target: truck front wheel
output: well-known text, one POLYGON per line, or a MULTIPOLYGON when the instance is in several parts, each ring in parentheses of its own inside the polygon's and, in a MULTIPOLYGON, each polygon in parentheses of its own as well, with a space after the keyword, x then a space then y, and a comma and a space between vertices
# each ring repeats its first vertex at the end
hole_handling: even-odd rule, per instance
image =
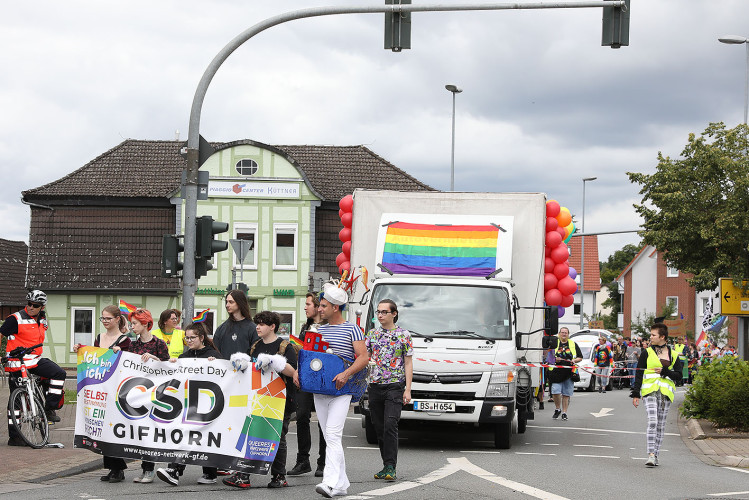
POLYGON ((512 422, 505 423, 496 424, 495 431, 495 447, 499 449, 510 449, 511 445, 512 426, 512 422))
POLYGON ((378 442, 375 428, 369 415, 365 416, 365 432, 366 440, 368 444, 377 444, 378 442))

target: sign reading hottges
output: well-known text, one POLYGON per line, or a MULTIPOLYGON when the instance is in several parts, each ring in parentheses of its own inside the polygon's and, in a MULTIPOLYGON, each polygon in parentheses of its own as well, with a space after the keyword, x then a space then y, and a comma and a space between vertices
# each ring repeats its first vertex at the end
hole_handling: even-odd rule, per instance
POLYGON ((176 362, 143 362, 136 354, 83 346, 78 352, 77 390, 78 394, 75 433, 75 445, 109 456, 163 462, 172 462, 216 467, 264 475, 269 471, 278 447, 285 405, 285 384, 279 376, 271 371, 262 373, 250 367, 245 373, 235 371, 227 360, 181 359, 176 362))

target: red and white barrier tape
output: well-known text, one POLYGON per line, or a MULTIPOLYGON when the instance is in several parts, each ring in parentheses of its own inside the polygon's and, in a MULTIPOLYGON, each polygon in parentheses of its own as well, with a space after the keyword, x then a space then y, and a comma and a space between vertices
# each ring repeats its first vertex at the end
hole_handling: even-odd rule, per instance
MULTIPOLYGON (((542 363, 511 363, 480 361, 450 360, 446 360, 421 358, 415 358, 416 361, 453 364, 472 365, 497 366, 520 367, 558 368, 572 368, 568 365, 558 365, 542 363)), ((626 375, 622 376, 608 375, 607 378, 633 378, 635 375, 626 375)), ((584 367, 578 365, 577 368, 591 374, 595 374, 594 371, 590 371, 584 367)), ((636 370, 639 368, 630 368, 630 370, 636 370)))

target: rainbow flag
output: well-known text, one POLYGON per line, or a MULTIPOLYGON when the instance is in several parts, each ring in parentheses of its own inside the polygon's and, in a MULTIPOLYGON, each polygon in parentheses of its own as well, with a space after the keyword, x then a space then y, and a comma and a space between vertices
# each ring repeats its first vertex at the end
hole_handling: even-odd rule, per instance
POLYGON ((119 301, 119 308, 121 312, 124 316, 129 317, 130 313, 134 312, 137 308, 121 299, 119 301))
POLYGON ((402 222, 388 224, 383 252, 382 265, 395 274, 443 275, 466 276, 488 276, 497 269, 497 254, 499 227, 495 225, 449 225, 421 224, 402 222))
POLYGON ((303 344, 301 340, 297 337, 292 334, 290 334, 289 337, 289 342, 293 345, 303 346, 303 344))
POLYGON ((203 322, 207 319, 207 315, 209 311, 209 309, 205 309, 192 318, 193 323, 198 323, 203 322))

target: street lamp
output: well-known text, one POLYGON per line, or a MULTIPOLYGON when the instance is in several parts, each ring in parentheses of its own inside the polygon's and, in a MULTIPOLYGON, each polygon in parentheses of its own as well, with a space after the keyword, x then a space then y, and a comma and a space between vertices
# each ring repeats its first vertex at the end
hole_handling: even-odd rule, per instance
POLYGON ((452 93, 452 137, 451 160, 451 174, 450 191, 454 191, 454 163, 455 141, 455 95, 463 91, 455 85, 449 84, 444 86, 448 91, 452 93))
POLYGON ((746 66, 745 87, 744 120, 744 124, 747 125, 747 116, 749 109, 749 38, 731 35, 718 38, 721 43, 730 44, 746 44, 746 66))
POLYGON ((586 182, 596 180, 597 177, 582 178, 583 184, 582 211, 581 225, 582 225, 581 261, 580 284, 580 329, 583 330, 584 318, 584 278, 585 276, 584 265, 585 253, 584 255, 585 239, 585 192, 586 182))

